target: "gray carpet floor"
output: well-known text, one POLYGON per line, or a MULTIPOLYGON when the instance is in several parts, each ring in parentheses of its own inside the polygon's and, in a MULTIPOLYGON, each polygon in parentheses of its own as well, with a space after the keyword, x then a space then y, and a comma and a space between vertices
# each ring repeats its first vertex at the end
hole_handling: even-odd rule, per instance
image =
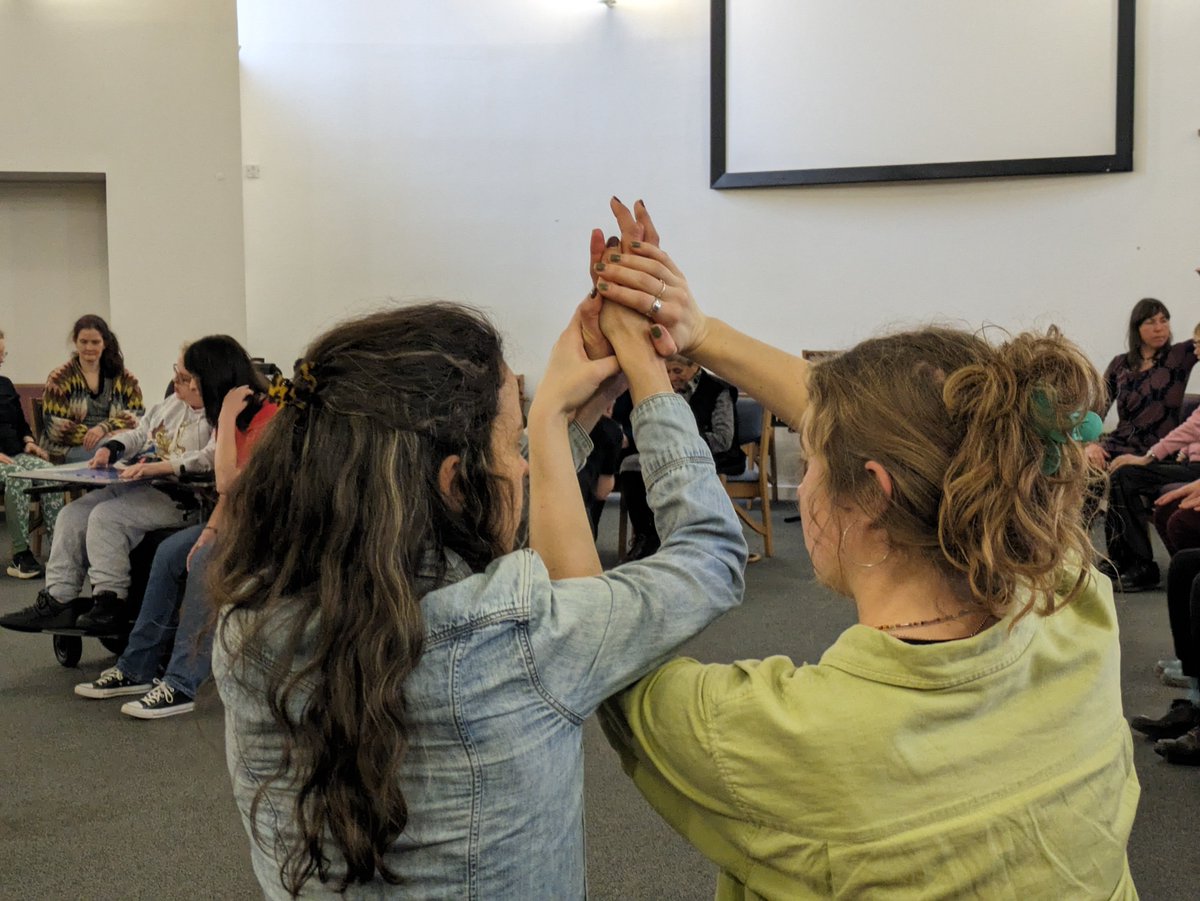
MULTIPOLYGON (((73 696, 72 687, 114 661, 98 642, 87 640, 79 669, 64 669, 54 660, 49 637, 0 631, 0 752, 5 774, 0 794, 0 899, 233 899, 258 897, 248 858, 247 841, 233 803, 224 761, 222 712, 214 691, 202 694, 197 712, 156 722, 137 721, 119 714, 120 701, 86 701, 73 696)), ((585 730, 589 888, 594 899, 709 899, 713 893, 714 869, 655 816, 628 783, 593 720, 585 730)), ((814 583, 798 525, 781 521, 789 510, 776 509, 777 556, 748 567, 746 602, 692 641, 683 651, 702 660, 723 661, 780 653, 813 662, 853 619, 852 606, 814 583)), ((1200 770, 1165 764, 1142 739, 1134 742, 1143 795, 1129 848, 1131 868, 1142 897, 1154 901, 1191 901, 1200 896, 1200 770)), ((1161 714, 1179 693, 1160 684, 1150 670, 1156 658, 1171 656, 1164 593, 1150 592, 1121 598, 1124 696, 1127 713, 1161 714)), ((21 583, 0 574, 0 613, 31 603, 42 582, 21 583)), ((600 548, 607 565, 615 561, 617 509, 611 504, 601 524, 600 548)), ((0 539, 0 560, 8 560, 6 539, 0 539)), ((749 535, 752 550, 761 542, 749 535)))

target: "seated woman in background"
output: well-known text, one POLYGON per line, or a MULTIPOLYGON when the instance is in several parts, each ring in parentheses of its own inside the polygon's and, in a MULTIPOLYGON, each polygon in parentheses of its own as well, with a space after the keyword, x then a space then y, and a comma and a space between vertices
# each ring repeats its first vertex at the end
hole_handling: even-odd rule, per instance
POLYGON ((70 332, 75 351, 70 360, 48 375, 43 398, 43 414, 45 426, 45 448, 54 460, 81 463, 90 459, 108 434, 135 428, 144 408, 142 394, 136 378, 126 369, 118 340, 102 317, 86 314, 78 319, 70 332))
POLYGON ((126 613, 125 600, 131 582, 129 553, 149 531, 187 526, 199 520, 199 506, 184 505, 167 487, 152 486, 150 479, 211 471, 214 453, 213 429, 220 411, 219 399, 207 405, 201 386, 207 383, 217 399, 236 386, 234 373, 211 348, 232 340, 226 336, 209 336, 185 347, 175 365, 174 392, 149 410, 136 429, 112 434, 90 460, 93 467, 105 467, 122 460, 131 464, 120 475, 121 482, 89 493, 65 506, 59 517, 46 570, 46 586, 32 606, 0 618, 0 627, 32 632, 54 628, 74 628, 81 613, 93 612, 89 624, 110 623, 126 613), (85 576, 92 584, 92 598, 78 598, 85 576), (187 369, 186 359, 195 361, 196 370, 187 369))
MULTIPOLYGON (((21 579, 35 578, 44 575, 44 571, 30 550, 28 541, 30 520, 28 488, 32 484, 22 479, 8 479, 9 473, 33 470, 50 466, 47 453, 39 445, 26 419, 19 394, 10 379, 0 375, 0 480, 3 484, 6 524, 10 539, 12 559, 6 570, 9 576, 21 579)), ((52 493, 41 496, 41 508, 48 535, 52 535, 55 519, 63 504, 63 493, 52 493)), ((0 330, 0 365, 4 364, 7 354, 5 334, 0 330)))
MULTIPOLYGON (((144 697, 122 705, 121 713, 146 720, 191 712, 198 688, 211 674, 211 635, 202 635, 210 618, 206 570, 212 543, 225 524, 226 497, 278 406, 267 400, 268 385, 240 344, 226 335, 193 345, 183 354, 187 371, 221 371, 229 375, 219 382, 199 382, 205 409, 220 405, 214 456, 214 471, 219 499, 206 524, 183 529, 161 542, 155 554, 142 603, 124 651, 113 666, 104 670, 95 681, 75 685, 75 695, 97 700, 142 693, 144 697), (221 396, 216 393, 229 380, 238 385, 221 396), (169 652, 170 658, 161 679, 157 678, 162 660, 169 652)), ((105 620, 95 609, 79 618, 78 625, 97 631, 113 627, 112 616, 105 620)))
POLYGON ((615 308, 603 323, 632 391, 650 501, 658 513, 665 543, 654 559, 602 573, 577 480, 573 450, 586 454, 587 430, 612 397, 600 387, 618 371, 615 359, 587 360, 578 312, 553 351, 529 414, 529 465, 525 463, 516 379, 504 362, 499 336, 479 312, 443 303, 390 310, 335 326, 307 349, 292 392, 235 486, 213 569, 220 611, 212 668, 226 710, 226 756, 260 884, 267 898, 361 897, 567 899, 585 896, 582 723, 603 699, 646 672, 741 597, 746 546, 688 406, 672 392, 663 364, 646 338, 647 320, 615 308), (517 549, 528 471, 530 551, 517 549))
MULTIPOLYGON (((934 328, 867 341, 815 367, 701 314, 681 273, 664 253, 645 241, 627 239, 621 261, 605 268, 601 295, 646 314, 659 297, 660 350, 680 350, 745 389, 800 431, 808 466, 799 492, 806 544, 818 580, 854 601, 858 619, 814 665, 797 665, 783 656, 707 667, 691 660, 674 660, 618 696, 604 711, 605 727, 639 790, 668 822, 720 867, 718 898, 900 897, 1135 898, 1125 852, 1139 793, 1129 730, 1122 716, 1117 618, 1110 583, 1091 567, 1092 550, 1080 516, 1089 478, 1083 443, 1098 435, 1102 382, 1083 354, 1056 332, 1020 335, 996 348, 975 334, 934 328)), ((623 233, 637 235, 627 210, 616 204, 623 233)))
MULTIPOLYGON (((1175 504, 1169 512, 1156 502, 1160 492, 1169 485, 1194 481, 1200 477, 1200 408, 1185 421, 1141 454, 1123 454, 1109 461, 1110 487, 1106 523, 1107 560, 1101 562, 1100 569, 1124 591, 1135 592, 1158 587, 1160 575, 1150 542, 1147 521, 1155 507, 1160 508, 1164 534, 1169 530, 1178 534, 1167 541, 1168 549, 1181 542, 1179 535, 1195 517, 1195 513, 1179 512, 1175 504)), ((1200 329, 1195 342, 1200 346, 1200 329)))
POLYGON ((1197 358, 1192 339, 1176 344, 1171 344, 1170 313, 1161 301, 1151 298, 1139 300, 1131 312, 1127 336, 1128 350, 1113 358, 1103 375, 1108 397, 1096 408, 1102 418, 1114 402, 1118 413, 1118 424, 1112 432, 1087 446, 1088 460, 1097 468, 1106 468, 1113 457, 1127 454, 1142 455, 1179 424, 1181 407, 1188 378, 1197 358))

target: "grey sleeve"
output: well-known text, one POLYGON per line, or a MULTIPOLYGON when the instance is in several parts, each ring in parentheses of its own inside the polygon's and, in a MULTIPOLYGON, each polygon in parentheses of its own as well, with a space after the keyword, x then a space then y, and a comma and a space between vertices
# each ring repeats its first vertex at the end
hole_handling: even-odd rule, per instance
POLYGON ((734 407, 732 399, 728 391, 722 391, 718 397, 713 411, 711 423, 711 431, 703 436, 714 454, 728 451, 732 449, 735 431, 734 424, 734 407))

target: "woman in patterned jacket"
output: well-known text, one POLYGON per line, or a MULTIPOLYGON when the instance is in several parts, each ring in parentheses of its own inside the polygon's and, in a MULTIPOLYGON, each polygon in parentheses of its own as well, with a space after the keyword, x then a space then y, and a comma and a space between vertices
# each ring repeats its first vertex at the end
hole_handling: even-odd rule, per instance
POLYGON ((79 318, 72 328, 71 338, 75 351, 70 360, 52 372, 48 377, 43 398, 45 427, 44 446, 53 458, 74 462, 88 461, 110 433, 135 428, 144 408, 142 394, 136 378, 126 369, 118 340, 102 317, 90 314, 79 318))

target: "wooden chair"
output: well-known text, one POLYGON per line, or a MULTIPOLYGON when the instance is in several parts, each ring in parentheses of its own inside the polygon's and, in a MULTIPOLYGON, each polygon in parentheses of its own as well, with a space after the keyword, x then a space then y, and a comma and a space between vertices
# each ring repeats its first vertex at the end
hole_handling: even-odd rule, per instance
POLYGON ((743 448, 747 455, 747 471, 743 476, 733 477, 721 476, 721 480, 739 518, 754 531, 763 537, 765 557, 773 557, 773 537, 771 513, 772 490, 771 481, 771 449, 773 444, 772 413, 755 400, 747 397, 739 397, 736 410, 739 436, 744 439, 743 448), (760 501, 759 517, 752 516, 754 500, 760 501), (749 501, 749 510, 743 505, 742 501, 749 501))

